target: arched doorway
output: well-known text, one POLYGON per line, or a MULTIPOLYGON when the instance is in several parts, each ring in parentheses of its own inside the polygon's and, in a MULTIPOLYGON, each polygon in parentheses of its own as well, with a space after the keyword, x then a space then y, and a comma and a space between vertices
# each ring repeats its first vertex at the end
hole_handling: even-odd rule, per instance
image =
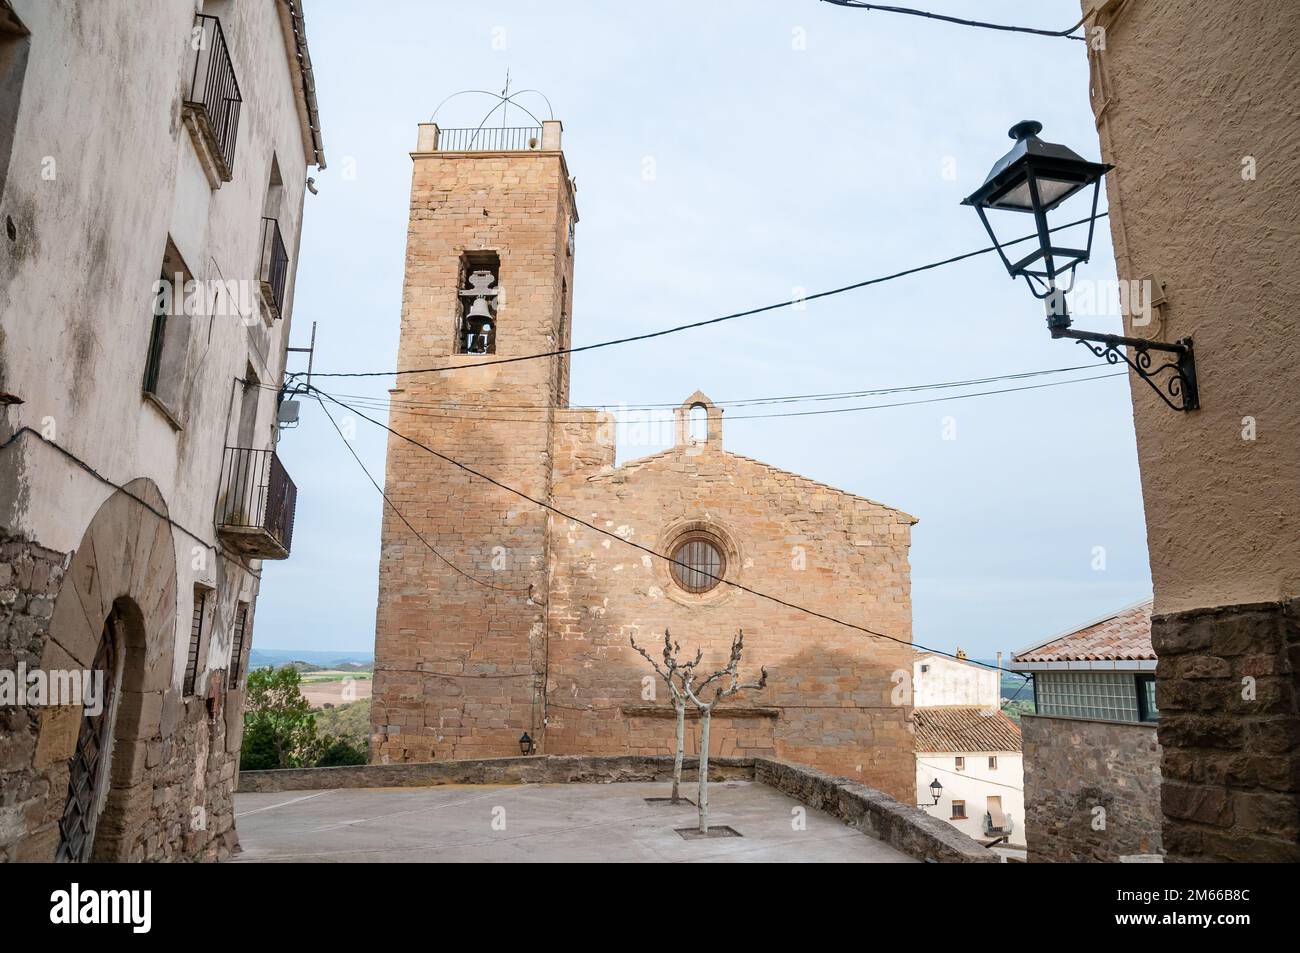
POLYGON ((49 636, 42 655, 42 668, 48 671, 103 671, 104 705, 96 715, 75 707, 47 707, 42 713, 38 745, 49 785, 47 798, 60 804, 45 816, 53 818, 40 834, 47 845, 39 859, 50 861, 125 861, 137 850, 150 815, 154 779, 146 769, 145 745, 164 736, 159 716, 172 681, 176 631, 176 554, 165 501, 153 482, 139 478, 109 497, 97 511, 69 563, 54 607, 49 636))

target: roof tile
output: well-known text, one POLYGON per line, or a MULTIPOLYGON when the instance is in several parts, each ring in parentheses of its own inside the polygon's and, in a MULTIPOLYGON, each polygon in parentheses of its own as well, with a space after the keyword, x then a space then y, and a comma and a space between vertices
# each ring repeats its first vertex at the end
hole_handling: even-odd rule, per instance
POLYGON ((979 706, 945 706, 941 707, 918 707, 914 709, 915 745, 917 752, 1005 752, 1021 750, 1021 730, 1000 710, 979 706))

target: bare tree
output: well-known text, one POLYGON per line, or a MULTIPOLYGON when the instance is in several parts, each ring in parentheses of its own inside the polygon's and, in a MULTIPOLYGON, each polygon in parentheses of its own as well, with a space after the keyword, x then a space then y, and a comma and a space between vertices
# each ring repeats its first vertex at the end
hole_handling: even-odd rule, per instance
POLYGON ((701 661, 703 651, 697 651, 695 659, 684 663, 680 661, 681 644, 672 642, 669 631, 665 628, 662 669, 645 649, 636 644, 634 636, 630 636, 631 646, 647 660, 667 685, 676 716, 676 742, 671 797, 671 804, 680 804, 680 785, 684 757, 686 694, 684 687, 694 669, 701 661))
POLYGON ((702 723, 698 772, 698 787, 697 804, 700 834, 708 835, 708 808, 707 785, 711 718, 714 707, 722 700, 747 689, 761 690, 767 683, 767 673, 765 667, 760 669, 760 679, 755 683, 740 683, 738 671, 743 649, 743 630, 738 630, 732 644, 728 666, 704 678, 697 691, 692 685, 695 673, 693 664, 689 669, 683 669, 682 682, 685 693, 700 711, 702 723), (712 682, 721 681, 721 685, 715 689, 712 700, 708 702, 702 701, 700 697, 712 682))

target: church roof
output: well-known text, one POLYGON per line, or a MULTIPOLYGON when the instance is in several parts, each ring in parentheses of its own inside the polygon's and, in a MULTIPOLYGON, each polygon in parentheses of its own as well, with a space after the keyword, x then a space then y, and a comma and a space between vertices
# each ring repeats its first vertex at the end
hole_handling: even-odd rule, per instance
POLYGON ((621 466, 594 476, 590 480, 609 479, 619 473, 628 473, 647 466, 652 466, 669 458, 689 452, 693 455, 701 453, 720 454, 766 470, 786 478, 800 481, 842 497, 871 504, 898 514, 912 524, 919 522, 918 518, 895 507, 821 482, 800 474, 780 468, 756 459, 719 448, 707 448, 701 445, 689 447, 679 445, 647 456, 628 461, 621 466))

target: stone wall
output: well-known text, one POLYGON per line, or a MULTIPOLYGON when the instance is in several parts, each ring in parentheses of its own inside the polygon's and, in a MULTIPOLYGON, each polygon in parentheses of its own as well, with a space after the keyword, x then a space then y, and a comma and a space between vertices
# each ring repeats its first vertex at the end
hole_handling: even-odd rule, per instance
POLYGON ((1300 714, 1296 708, 1300 687, 1300 601, 1199 610, 1154 616, 1151 636, 1158 655, 1157 700, 1161 711, 1164 841, 1169 860, 1211 857, 1234 862, 1300 862, 1300 714))
POLYGON ((1160 750, 1154 725, 1114 723, 1024 714, 1021 722, 1024 768, 1025 832, 1029 862, 1112 862, 1129 855, 1160 853, 1162 848, 1160 798, 1160 750))
MULTIPOLYGON (((0 671, 16 674, 20 665, 27 671, 39 669, 55 601, 68 563, 65 555, 8 535, 0 535, 0 671)), ((38 750, 42 710, 34 706, 0 705, 0 860, 14 861, 32 859, 37 845, 26 836, 46 822, 54 800, 62 810, 62 798, 49 798, 56 777, 51 777, 46 753, 38 750)), ((66 794, 66 774, 59 795, 66 794)))

